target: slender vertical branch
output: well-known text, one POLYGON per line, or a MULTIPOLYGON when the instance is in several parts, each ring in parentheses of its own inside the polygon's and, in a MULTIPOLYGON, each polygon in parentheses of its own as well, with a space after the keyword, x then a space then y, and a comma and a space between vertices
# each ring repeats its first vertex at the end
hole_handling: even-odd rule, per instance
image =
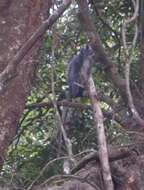
MULTIPOLYGON (((114 190, 111 174, 109 162, 108 157, 108 153, 106 139, 103 121, 103 116, 99 103, 97 99, 97 95, 95 85, 91 74, 89 71, 93 63, 91 61, 93 60, 90 58, 84 61, 84 62, 82 70, 82 74, 85 82, 85 86, 88 91, 90 99, 91 99, 94 117, 95 125, 95 127, 97 131, 98 138, 99 152, 99 156, 101 164, 103 177, 106 190, 114 190)), ((117 84, 118 80, 119 82, 118 86, 121 87, 125 85, 122 79, 118 77, 119 78, 115 77, 117 72, 110 61, 107 57, 105 52, 98 34, 96 33, 94 24, 91 20, 90 13, 89 15, 88 5, 86 0, 77 0, 81 13, 81 20, 82 24, 93 47, 99 54, 99 58, 101 62, 102 63, 108 66, 109 66, 112 78, 114 77, 117 84)))
POLYGON ((126 62, 125 69, 125 73, 126 87, 126 91, 128 99, 128 103, 134 118, 140 125, 144 127, 144 120, 142 119, 137 111, 135 106, 134 103, 130 87, 130 68, 133 58, 133 52, 136 45, 137 38, 138 34, 138 29, 136 21, 138 15, 139 5, 139 0, 133 1, 135 0, 132 0, 134 9, 134 13, 133 13, 132 17, 128 18, 124 23, 122 29, 122 33, 123 43, 125 51, 126 62), (126 31, 127 25, 132 24, 130 23, 135 22, 135 31, 134 36, 132 42, 132 44, 130 48, 127 46, 126 37, 126 31))
POLYGON ((89 94, 89 96, 91 100, 93 112, 95 126, 97 133, 98 138, 99 154, 99 158, 101 165, 102 169, 102 173, 106 190, 112 190, 114 189, 112 180, 111 173, 108 156, 107 144, 106 139, 104 126, 103 119, 103 115, 99 102, 97 98, 97 94, 95 85, 92 76, 91 72, 89 72, 92 64, 92 60, 90 59, 88 59, 84 61, 84 62, 82 70, 82 76, 84 80, 85 86, 89 94))
MULTIPOLYGON (((53 44, 52 53, 53 61, 52 65, 51 80, 51 85, 53 97, 53 105, 56 112, 56 114, 59 126, 60 126, 60 131, 61 129, 62 134, 65 144, 67 150, 68 158, 70 159, 67 159, 67 162, 64 162, 69 164, 68 166, 70 165, 69 162, 73 162, 71 163, 75 164, 75 160, 73 156, 72 148, 72 144, 70 140, 67 136, 67 134, 64 127, 63 122, 59 113, 56 100, 55 87, 54 75, 55 71, 54 62, 55 58, 54 51, 55 51, 54 46, 56 44, 53 44)), ((70 167, 69 170, 70 172, 70 167)))

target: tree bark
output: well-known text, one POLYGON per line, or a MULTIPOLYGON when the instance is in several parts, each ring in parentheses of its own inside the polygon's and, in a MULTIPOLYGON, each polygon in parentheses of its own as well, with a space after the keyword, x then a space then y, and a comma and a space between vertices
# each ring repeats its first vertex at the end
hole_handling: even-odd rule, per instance
MULTIPOLYGON (((11 1, 5 0, 0 1, 0 74, 4 70, 18 50, 22 47, 23 43, 30 37, 40 25, 48 16, 48 11, 51 6, 51 1, 39 0, 30 0, 32 1, 27 0, 19 1, 15 0, 11 1)), ((25 103, 27 98, 30 93, 31 88, 32 84, 32 80, 36 65, 38 61, 38 53, 39 49, 42 44, 42 40, 39 40, 20 63, 17 68, 17 75, 7 83, 5 90, 0 95, 0 167, 2 167, 5 158, 5 154, 7 149, 9 145, 16 133, 19 120, 22 113, 25 107, 25 103)))

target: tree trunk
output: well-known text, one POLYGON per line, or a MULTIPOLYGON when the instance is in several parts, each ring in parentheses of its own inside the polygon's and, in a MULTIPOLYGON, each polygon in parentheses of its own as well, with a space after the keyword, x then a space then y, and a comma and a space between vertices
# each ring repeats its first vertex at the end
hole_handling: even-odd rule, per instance
MULTIPOLYGON (((6 68, 7 64, 10 64, 13 57, 23 44, 42 22, 44 20, 48 17, 48 11, 51 5, 51 1, 39 0, 30 0, 32 1, 27 0, 19 1, 15 0, 11 1, 7 0, 1 0, 0 3, 0 73, 6 68)), ((0 95, 0 167, 2 167, 5 156, 6 151, 9 145, 16 133, 19 120, 24 109, 26 100, 30 92, 32 84, 32 80, 35 68, 38 61, 38 52, 40 47, 42 43, 42 40, 36 43, 35 45, 29 52, 17 67, 17 74, 14 78, 7 82, 6 86, 4 90, 0 95)))

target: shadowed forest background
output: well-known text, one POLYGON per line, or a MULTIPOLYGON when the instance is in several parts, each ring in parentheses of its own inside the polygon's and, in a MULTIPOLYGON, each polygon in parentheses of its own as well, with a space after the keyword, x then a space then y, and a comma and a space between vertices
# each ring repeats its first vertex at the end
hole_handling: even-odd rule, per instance
POLYGON ((113 190, 144 190, 144 185, 144 4, 143 0, 79 0, 75 1, 65 0, 32 0, 14 1, 0 0, 0 7, 0 167, 1 171, 0 178, 0 189, 7 190, 92 190, 113 190), (99 63, 92 64, 91 76, 95 86, 94 95, 91 90, 91 83, 86 84, 89 92, 88 96, 80 98, 69 98, 68 67, 70 60, 88 44, 93 48, 94 54, 98 57, 99 63))

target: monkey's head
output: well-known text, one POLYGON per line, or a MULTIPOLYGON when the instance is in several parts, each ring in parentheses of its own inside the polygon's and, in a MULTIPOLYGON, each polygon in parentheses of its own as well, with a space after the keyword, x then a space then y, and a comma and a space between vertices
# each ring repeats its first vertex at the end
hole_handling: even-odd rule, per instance
POLYGON ((92 45, 87 44, 84 48, 81 48, 80 54, 82 55, 83 59, 84 60, 88 58, 90 60, 94 63, 95 61, 95 63, 98 62, 99 62, 98 59, 98 57, 96 53, 91 46, 92 45))

